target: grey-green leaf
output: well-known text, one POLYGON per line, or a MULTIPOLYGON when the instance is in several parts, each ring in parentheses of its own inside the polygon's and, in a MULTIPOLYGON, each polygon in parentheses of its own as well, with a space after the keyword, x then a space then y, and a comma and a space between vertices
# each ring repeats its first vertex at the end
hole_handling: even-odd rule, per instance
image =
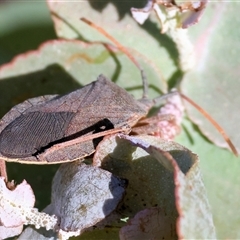
POLYGON ((61 165, 53 180, 52 189, 52 196, 51 205, 56 216, 58 216, 60 220, 60 229, 67 232, 82 232, 104 219, 112 212, 114 211, 122 198, 125 191, 126 181, 114 176, 108 171, 88 165, 82 164, 78 162, 70 163, 61 165))
POLYGON ((100 143, 94 157, 94 164, 100 165, 104 168, 109 170, 122 177, 128 179, 129 183, 123 205, 122 214, 127 216, 132 217, 138 212, 146 208, 153 207, 158 207, 164 210, 165 215, 169 217, 169 223, 177 229, 172 228, 172 238, 176 233, 179 238, 215 238, 215 230, 209 205, 199 169, 197 156, 185 148, 178 144, 170 141, 165 141, 155 137, 145 136, 134 137, 119 135, 122 138, 116 137, 106 137, 104 141, 100 143))

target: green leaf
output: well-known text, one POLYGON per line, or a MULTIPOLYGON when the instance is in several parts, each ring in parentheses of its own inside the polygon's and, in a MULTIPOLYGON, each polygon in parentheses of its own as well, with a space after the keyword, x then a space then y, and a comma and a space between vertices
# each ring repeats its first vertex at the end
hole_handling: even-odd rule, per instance
POLYGON ((239 228, 240 220, 239 214, 236 214, 236 209, 239 209, 239 200, 240 190, 239 186, 240 178, 239 174, 240 170, 239 158, 237 158, 230 152, 224 149, 221 149, 208 141, 199 133, 190 121, 185 119, 183 123, 183 129, 181 135, 176 138, 176 141, 179 142, 194 152, 198 153, 200 160, 200 167, 203 177, 203 181, 206 188, 209 201, 213 216, 213 218, 217 233, 217 237, 220 239, 224 239, 228 238, 233 239, 238 239, 240 236, 239 228))
MULTIPOLYGON (((41 45, 39 49, 26 54, 19 55, 11 63, 4 65, 0 68, 0 86, 2 93, 0 97, 0 101, 4 103, 1 108, 0 115, 6 113, 11 107, 24 100, 35 96, 48 94, 61 93, 65 93, 84 85, 95 80, 99 74, 103 73, 111 79, 117 81, 120 86, 124 84, 136 97, 140 98, 142 94, 142 85, 139 70, 129 62, 125 55, 119 52, 113 55, 106 47, 101 44, 87 44, 80 41, 72 40, 54 40, 41 45)), ((158 90, 152 89, 152 94, 159 95, 158 90)), ((152 81, 157 78, 157 74, 152 71, 153 77, 152 81)), ((147 66, 151 70, 151 64, 147 66)))
POLYGON ((200 239, 215 238, 215 231, 213 223, 212 216, 206 195, 206 192, 202 182, 197 156, 185 148, 178 144, 170 141, 162 140, 156 137, 144 136, 133 137, 120 135, 120 140, 117 136, 107 137, 100 143, 94 156, 94 164, 98 165, 129 181, 126 195, 120 208, 121 214, 125 216, 131 217, 138 212, 146 208, 154 207, 158 207, 163 210, 168 219, 167 220, 172 227, 170 232, 166 232, 168 228, 165 228, 163 236, 174 236, 173 228, 177 225, 176 231, 179 238, 189 239, 194 238, 200 239))
POLYGON ((30 1, 21 2, 15 1, 1 1, 0 5, 0 64, 8 62, 17 54, 22 53, 31 49, 35 49, 43 42, 50 39, 55 39, 56 37, 50 15, 48 10, 47 5, 44 1, 32 0, 30 1))
MULTIPOLYGON (((230 4, 226 3, 221 4, 215 3, 210 3, 201 21, 195 28, 191 28, 190 32, 194 42, 198 61, 194 71, 186 75, 182 83, 181 88, 183 92, 211 114, 211 115, 223 128, 238 149, 240 149, 240 140, 238 132, 240 120, 238 111, 240 100, 238 92, 239 87, 239 74, 237 70, 239 63, 239 47, 236 43, 240 36, 238 11, 239 3, 235 2, 230 4)), ((239 175, 240 168, 239 161, 232 153, 222 150, 210 143, 202 136, 198 133, 196 127, 194 127, 186 120, 184 124, 185 131, 177 140, 199 154, 201 161, 201 168, 211 207, 213 214, 218 238, 225 239, 225 238, 238 239, 240 236, 239 226, 240 222, 240 218, 236 211, 240 207, 238 197, 240 193, 239 188, 239 184, 240 180, 239 175)), ((188 104, 186 104, 189 116, 200 128, 203 133, 215 144, 226 147, 226 144, 221 136, 207 120, 188 104)))
MULTIPOLYGON (((138 2, 127 2, 121 3, 117 1, 109 2, 96 2, 92 1, 74 2, 69 3, 48 1, 49 6, 55 25, 57 35, 62 38, 73 39, 81 39, 92 42, 98 41, 111 42, 108 39, 96 30, 80 20, 80 18, 84 17, 100 26, 108 33, 116 39, 123 45, 134 52, 138 58, 145 60, 143 63, 140 61, 141 66, 146 72, 151 85, 152 84, 165 91, 162 81, 166 81, 174 75, 178 73, 177 65, 178 65, 177 59, 178 55, 176 48, 172 40, 166 35, 160 33, 160 29, 156 18, 149 20, 143 25, 139 25, 132 17, 130 11, 130 7, 137 7, 141 4, 138 2), (153 77, 153 73, 146 68, 147 64, 151 64, 157 77, 153 77)), ((135 79, 132 75, 130 79, 137 82, 137 87, 140 83, 140 78, 135 79)), ((124 67, 121 72, 126 73, 124 67)), ((122 82, 124 78, 120 77, 122 82)), ((128 87, 127 81, 125 87, 128 87)), ((134 69, 136 67, 131 64, 134 69)))
POLYGON ((58 240, 57 234, 55 233, 51 230, 48 231, 44 228, 37 229, 32 227, 27 227, 21 234, 18 238, 18 240, 34 239, 43 240, 58 240))
MULTIPOLYGON (((226 4, 228 3, 219 4, 209 3, 210 5, 206 11, 204 21, 200 23, 199 27, 193 34, 195 38, 195 46, 197 58, 197 64, 195 69, 191 72, 185 75, 184 79, 181 85, 182 91, 189 97, 197 103, 211 115, 222 127, 226 132, 237 148, 240 152, 240 136, 237 131, 240 127, 240 115, 238 110, 240 102, 240 97, 239 93, 240 83, 239 79, 240 75, 238 68, 240 61, 239 59, 240 49, 237 44, 240 34, 239 26, 240 22, 237 9, 240 5, 239 3, 226 4)), ((210 123, 207 119, 202 116, 197 110, 188 104, 186 104, 187 109, 190 119, 198 125, 205 136, 206 136, 218 146, 227 147, 227 143, 210 123)))

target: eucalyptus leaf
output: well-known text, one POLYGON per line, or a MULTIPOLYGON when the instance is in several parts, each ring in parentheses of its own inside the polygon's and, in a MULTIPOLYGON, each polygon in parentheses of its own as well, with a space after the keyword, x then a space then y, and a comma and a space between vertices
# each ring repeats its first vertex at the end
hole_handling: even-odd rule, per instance
POLYGON ((208 141, 198 132, 193 124, 185 118, 183 122, 184 130, 176 140, 193 151, 198 153, 200 160, 200 167, 203 178, 204 184, 206 188, 216 230, 218 239, 224 239, 228 238, 235 239, 239 239, 240 235, 239 226, 240 222, 240 218, 236 211, 240 207, 238 199, 240 192, 239 184, 240 180, 240 174, 239 176, 240 169, 239 158, 236 158, 232 153, 225 149, 221 149, 208 141), (191 136, 188 134, 191 133, 191 136))
MULTIPOLYGON (((240 100, 238 92, 239 86, 238 67, 239 57, 239 47, 237 43, 239 38, 239 23, 238 12, 239 2, 221 4, 209 2, 208 7, 201 22, 194 28, 190 28, 190 34, 195 46, 197 61, 196 69, 185 76, 181 85, 181 91, 192 99, 207 111, 221 126, 226 132, 235 145, 238 151, 240 147, 238 130, 240 121, 238 112, 240 100)), ((213 214, 218 238, 224 239, 225 238, 238 239, 240 236, 239 226, 240 222, 240 216, 235 214, 235 209, 239 209, 240 205, 236 198, 240 194, 238 184, 240 180, 239 175, 240 168, 239 161, 232 153, 220 149, 209 143, 207 139, 197 133, 197 129, 185 120, 184 125, 185 131, 177 140, 186 146, 197 152, 202 160, 201 167, 213 214)), ((227 147, 226 143, 222 137, 208 121, 191 106, 185 103, 190 119, 197 124, 205 136, 218 146, 227 147)))
MULTIPOLYGON (((114 55, 105 47, 101 44, 87 44, 80 41, 66 40, 57 40, 47 42, 41 46, 38 50, 25 54, 20 55, 14 59, 11 63, 4 65, 0 68, 0 87, 2 90, 0 97, 0 101, 4 103, 1 108, 0 115, 5 113, 14 105, 24 100, 35 96, 58 93, 65 93, 91 82, 96 79, 99 74, 104 73, 109 78, 114 81, 121 72, 120 80, 117 80, 117 84, 121 86, 123 82, 127 82, 132 94, 139 99, 142 95, 142 83, 139 71, 136 67, 131 65, 125 55, 121 53, 114 55), (123 66, 124 71, 119 71, 123 66)), ((152 89, 155 95, 159 95, 159 90, 152 89)))
MULTIPOLYGON (((186 74, 181 85, 182 92, 196 102, 212 116, 222 127, 226 132, 237 148, 240 152, 240 137, 236 129, 240 129, 240 117, 238 109, 240 103, 239 90, 240 86, 238 69, 239 61, 240 48, 237 43, 240 36, 240 31, 238 27, 240 22, 236 9, 240 4, 236 2, 231 4, 225 3, 221 4, 213 3, 209 3, 209 7, 206 11, 205 17, 203 22, 199 23, 199 28, 192 32, 198 61, 195 70, 186 74)), ((227 144, 216 129, 194 108, 186 103, 188 114, 192 121, 196 123, 203 133, 207 137, 218 146, 227 147, 227 144)))
POLYGON ((129 221, 127 225, 121 228, 120 233, 120 238, 121 240, 148 239, 173 239, 172 233, 172 229, 176 226, 172 226, 168 216, 165 215, 164 211, 159 208, 155 207, 156 208, 148 208, 137 213, 134 218, 129 221))
POLYGON ((58 240, 57 233, 56 233, 52 231, 48 231, 44 228, 36 229, 32 227, 27 227, 21 234, 18 238, 18 240, 32 239, 41 240, 58 240))
POLYGON ((60 224, 59 228, 65 232, 72 232, 74 237, 74 231, 78 235, 107 217, 110 213, 114 211, 122 198, 125 191, 126 181, 119 178, 115 177, 109 172, 93 166, 82 164, 77 161, 72 163, 62 164, 54 177, 52 187, 52 199, 50 207, 55 214, 60 220, 60 224))
POLYGON ((215 232, 211 212, 198 165, 197 156, 185 148, 178 144, 170 141, 166 141, 155 137, 145 136, 133 137, 129 136, 119 135, 119 137, 114 136, 105 138, 99 145, 94 157, 94 164, 108 170, 121 177, 128 179, 129 183, 122 205, 119 210, 125 216, 131 217, 138 212, 146 208, 154 207, 158 207, 163 210, 171 226, 178 226, 174 231, 171 227, 171 237, 177 234, 179 238, 215 238, 215 232))
POLYGON ((22 225, 28 221, 28 216, 29 210, 34 208, 33 207, 35 202, 35 197, 32 189, 30 185, 24 180, 22 183, 15 187, 15 189, 11 190, 7 188, 6 184, 3 178, 1 176, 0 181, 0 215, 0 219, 1 225, 5 226, 6 227, 16 227, 22 225))
POLYGON ((18 235, 22 232, 23 228, 22 224, 21 226, 13 227, 9 227, 1 226, 0 224, 0 235, 1 239, 7 239, 11 237, 17 236, 18 235))
POLYGON ((26 225, 31 224, 36 226, 36 228, 45 227, 47 230, 55 228, 57 221, 56 217, 43 213, 39 213, 37 209, 33 208, 35 201, 35 197, 31 187, 25 180, 20 184, 11 190, 7 188, 3 178, 1 176, 0 181, 0 231, 1 229, 0 235, 0 239, 4 239, 10 237, 20 234, 22 231, 24 223, 26 225))
POLYGON ((41 43, 47 40, 56 38, 56 34, 54 32, 53 24, 45 1, 32 0, 30 1, 22 2, 16 1, 12 2, 8 1, 0 1, 0 6, 0 64, 7 63, 18 54, 37 48, 41 43))
MULTIPOLYGON (((164 82, 178 72, 177 66, 178 64, 177 60, 178 54, 175 45, 169 36, 160 34, 159 20, 155 17, 147 20, 145 24, 139 25, 132 17, 130 9, 133 8, 143 7, 146 2, 142 1, 125 1, 124 3, 116 0, 99 2, 98 1, 68 2, 56 2, 48 0, 48 3, 52 16, 58 37, 70 39, 81 39, 92 42, 100 41, 109 42, 103 35, 79 19, 81 18, 85 18, 100 26, 109 34, 119 41, 124 46, 128 49, 132 50, 142 61, 139 61, 143 69, 145 70, 151 85, 161 89, 164 93, 166 89, 164 82), (153 65, 152 70, 147 67, 148 64, 153 65)), ((123 67, 118 79, 126 89, 129 83, 122 74, 127 74, 125 69, 123 67)), ((139 78, 132 77, 131 80, 137 87, 140 83, 139 78)), ((136 66, 129 64, 134 68, 136 66)))

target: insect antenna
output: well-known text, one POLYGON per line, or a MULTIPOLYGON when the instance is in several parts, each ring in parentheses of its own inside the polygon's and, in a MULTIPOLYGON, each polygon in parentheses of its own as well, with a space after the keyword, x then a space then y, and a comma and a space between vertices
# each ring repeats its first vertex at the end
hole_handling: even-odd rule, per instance
POLYGON ((187 101, 197 109, 202 115, 206 117, 209 121, 218 131, 223 137, 227 143, 234 154, 236 156, 238 156, 238 152, 235 147, 234 145, 221 126, 213 119, 209 113, 208 113, 201 107, 192 100, 182 93, 179 93, 182 98, 183 99, 187 101))
MULTIPOLYGON (((102 28, 94 23, 85 18, 81 18, 81 20, 97 30, 99 32, 102 34, 115 44, 117 48, 121 51, 126 54, 126 55, 135 65, 140 71, 143 85, 143 99, 147 99, 148 97, 148 81, 144 71, 138 62, 128 50, 114 38, 102 28)), ((158 103, 165 99, 177 94, 181 95, 180 96, 191 104, 201 113, 208 119, 219 132, 223 137, 229 146, 233 153, 238 157, 238 153, 234 145, 221 126, 203 109, 193 101, 183 94, 178 92, 179 91, 174 91, 169 93, 168 93, 154 99, 153 98, 153 103, 158 103)))
POLYGON ((162 102, 164 100, 176 95, 179 95, 179 92, 176 90, 172 90, 174 91, 171 91, 155 98, 152 100, 154 104, 158 104, 162 102))

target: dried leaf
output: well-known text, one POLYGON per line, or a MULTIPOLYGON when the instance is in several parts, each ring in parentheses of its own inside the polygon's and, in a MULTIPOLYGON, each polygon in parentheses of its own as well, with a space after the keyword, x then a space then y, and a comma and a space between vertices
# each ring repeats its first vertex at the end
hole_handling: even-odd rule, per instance
POLYGON ((188 1, 176 1, 177 5, 183 13, 181 15, 181 27, 183 28, 187 28, 199 22, 205 10, 208 0, 202 0, 194 1, 190 0, 188 1))
POLYGON ((181 18, 182 28, 186 28, 190 27, 195 24, 199 22, 204 12, 204 8, 198 11, 190 11, 182 14, 181 18))
POLYGON ((23 229, 23 225, 15 227, 8 227, 0 226, 0 239, 5 239, 11 237, 13 237, 20 234, 21 233, 23 229))
POLYGON ((31 188, 29 184, 24 180, 21 184, 17 185, 14 190, 10 190, 7 188, 3 178, 0 178, 0 220, 1 224, 5 227, 4 231, 0 231, 0 237, 7 236, 13 236, 16 232, 17 235, 21 232, 23 225, 32 224, 36 226, 36 228, 43 227, 47 229, 52 229, 57 225, 57 220, 55 216, 50 216, 44 213, 39 213, 37 209, 33 208, 35 200, 35 197, 31 188), (11 232, 10 227, 12 230, 11 232))
MULTIPOLYGON (((18 240, 32 239, 45 240, 59 240, 58 235, 56 231, 57 227, 53 230, 45 230, 47 229, 42 227, 38 229, 37 229, 31 226, 29 226, 24 230, 18 238, 18 240)), ((53 215, 53 210, 51 206, 49 205, 45 208, 44 208, 42 212, 47 213, 45 214, 53 215)))
MULTIPOLYGON (((145 7, 141 9, 133 8, 131 8, 131 10, 133 17, 139 24, 143 24, 153 10, 155 10, 163 26, 161 27, 166 28, 163 24, 167 24, 167 22, 165 22, 168 17, 168 15, 161 10, 161 9, 157 7, 157 4, 161 5, 166 8, 166 10, 172 11, 174 8, 175 12, 175 18, 178 18, 179 24, 179 26, 183 28, 187 28, 195 24, 199 21, 202 16, 208 0, 190 1, 166 1, 148 0, 148 1, 145 7), (175 11, 178 10, 180 11, 175 11)), ((169 20, 171 21, 171 17, 169 20)))
POLYGON ((148 18, 150 14, 153 9, 153 1, 151 0, 149 1, 148 1, 144 8, 141 9, 133 8, 130 9, 133 17, 139 24, 143 24, 147 18, 148 18))
POLYGON ((24 180, 21 184, 17 185, 15 189, 14 190, 10 190, 7 188, 3 178, 1 176, 0 181, 0 220, 2 224, 6 227, 14 227, 23 225, 27 220, 26 219, 26 212, 33 208, 35 201, 35 197, 32 190, 30 185, 24 180))

